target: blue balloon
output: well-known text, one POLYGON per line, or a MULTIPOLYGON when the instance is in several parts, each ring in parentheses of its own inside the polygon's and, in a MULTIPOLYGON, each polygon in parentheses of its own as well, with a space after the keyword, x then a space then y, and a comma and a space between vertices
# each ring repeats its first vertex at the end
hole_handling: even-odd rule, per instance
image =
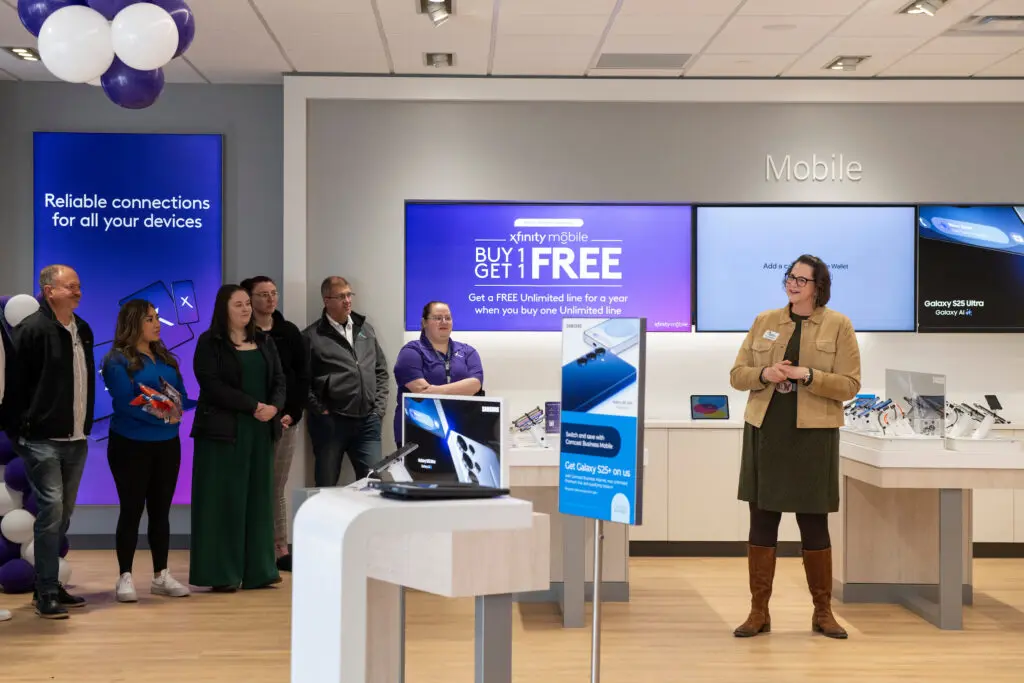
POLYGON ((119 12, 126 7, 140 2, 142 0, 87 0, 88 6, 103 15, 108 21, 112 21, 119 12))
POLYGON ((148 107, 156 101, 162 91, 165 81, 163 70, 159 69, 144 71, 134 69, 124 64, 119 58, 115 57, 113 64, 101 78, 101 85, 108 98, 117 105, 130 109, 140 109, 148 107))
POLYGON ((188 4, 182 0, 147 0, 152 4, 162 8, 169 13, 174 20, 178 29, 179 38, 178 47, 173 58, 179 57, 186 51, 193 41, 196 31, 194 14, 188 4))
POLYGON ((0 432, 0 465, 6 465, 17 457, 13 445, 4 432, 0 432))
POLYGON ((21 550, 20 545, 12 542, 0 535, 0 566, 2 566, 13 559, 17 559, 21 557, 21 550))
POLYGON ((20 21, 32 35, 38 37, 40 31, 44 22, 56 11, 72 5, 86 5, 87 0, 18 0, 17 9, 20 21))
POLYGON ((26 494, 31 492, 31 486, 29 481, 25 463, 23 459, 19 457, 10 461, 6 466, 4 472, 4 477, 6 486, 13 490, 26 494))
POLYGON ((35 572, 33 566, 23 559, 18 558, 6 562, 0 569, 0 587, 5 593, 12 594, 27 593, 33 590, 35 579, 35 572))

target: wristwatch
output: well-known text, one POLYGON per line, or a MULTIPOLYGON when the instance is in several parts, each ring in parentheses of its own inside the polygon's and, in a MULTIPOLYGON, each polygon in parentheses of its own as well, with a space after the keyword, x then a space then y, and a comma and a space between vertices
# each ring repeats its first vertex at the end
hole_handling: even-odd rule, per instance
POLYGON ((807 368, 807 373, 801 381, 804 386, 806 386, 810 384, 813 378, 813 371, 811 368, 807 368))

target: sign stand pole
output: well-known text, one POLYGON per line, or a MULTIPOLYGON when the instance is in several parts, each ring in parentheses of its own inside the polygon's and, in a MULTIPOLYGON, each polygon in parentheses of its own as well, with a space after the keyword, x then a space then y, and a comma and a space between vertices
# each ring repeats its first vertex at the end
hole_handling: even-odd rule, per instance
POLYGON ((591 683, 599 683, 600 679, 601 649, 601 595, 603 552, 603 521, 595 518, 594 535, 594 556, 593 589, 592 650, 591 673, 591 683))

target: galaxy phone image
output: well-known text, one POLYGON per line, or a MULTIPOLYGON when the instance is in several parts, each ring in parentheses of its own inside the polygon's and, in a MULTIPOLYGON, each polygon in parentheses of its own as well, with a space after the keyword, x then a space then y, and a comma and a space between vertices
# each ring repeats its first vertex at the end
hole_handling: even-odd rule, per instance
POLYGON ((172 282, 171 289, 177 313, 177 322, 182 325, 191 324, 195 324, 200 322, 200 316, 194 287, 194 283, 190 280, 181 280, 172 282))
POLYGON ((405 416, 414 424, 421 429, 437 437, 444 438, 447 432, 447 426, 443 419, 443 412, 437 400, 407 397, 404 402, 405 416))
POLYGON ((483 486, 498 487, 500 483, 501 470, 498 457, 492 449, 470 438, 452 430, 447 437, 448 449, 460 482, 478 484, 483 486))
POLYGON ((161 325, 161 340, 168 349, 172 350, 186 343, 195 337, 190 326, 178 324, 178 311, 174 304, 172 293, 163 281, 157 281, 123 298, 118 303, 118 307, 122 306, 128 301, 134 299, 143 299, 149 301, 157 311, 157 315, 161 325))
POLYGON ((597 348, 592 351, 562 366, 562 410, 568 412, 587 412, 637 381, 637 370, 634 366, 603 348, 597 348))
POLYGON ((583 337, 585 342, 592 347, 605 349, 614 354, 620 354, 638 343, 640 336, 639 319, 609 319, 585 331, 583 337))

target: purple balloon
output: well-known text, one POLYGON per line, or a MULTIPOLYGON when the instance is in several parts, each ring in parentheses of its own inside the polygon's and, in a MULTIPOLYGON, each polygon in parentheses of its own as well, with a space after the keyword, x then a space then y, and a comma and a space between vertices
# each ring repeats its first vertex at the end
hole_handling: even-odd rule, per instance
POLYGON ((62 536, 60 546, 59 552, 59 556, 62 558, 66 557, 68 553, 70 548, 69 543, 67 536, 62 536))
POLYGON ((0 431, 0 465, 6 465, 12 461, 16 456, 13 445, 4 432, 0 431))
POLYGON ((72 5, 85 5, 87 0, 18 0, 17 9, 20 21, 32 35, 37 37, 45 20, 56 11, 72 5))
POLYGON ((87 0, 88 6, 103 15, 108 21, 112 21, 117 14, 123 9, 128 6, 140 2, 140 0, 87 0))
POLYGON ((20 545, 12 542, 0 535, 0 566, 2 566, 11 560, 21 558, 20 545))
POLYGON ((162 8, 169 13, 176 23, 179 37, 178 46, 173 58, 179 57, 186 51, 193 41, 196 29, 194 13, 184 0, 147 0, 152 4, 162 8))
POLYGON ((0 568, 0 587, 8 594, 27 593, 33 591, 35 580, 35 572, 33 566, 23 559, 19 558, 8 561, 0 568))
POLYGON ((24 496, 22 505, 23 509, 34 516, 38 516, 38 502, 34 492, 31 492, 24 496))
POLYGON ((6 465, 4 473, 4 479, 7 486, 11 489, 25 494, 31 491, 25 464, 23 458, 15 458, 6 465))
POLYGON ((4 309, 9 301, 12 297, 12 295, 2 295, 0 298, 0 310, 4 309))
POLYGON ((122 62, 119 58, 115 57, 113 64, 101 78, 102 87, 108 98, 117 105, 130 109, 140 109, 148 107, 156 101, 163 89, 165 80, 163 70, 159 69, 144 71, 133 69, 122 62))

